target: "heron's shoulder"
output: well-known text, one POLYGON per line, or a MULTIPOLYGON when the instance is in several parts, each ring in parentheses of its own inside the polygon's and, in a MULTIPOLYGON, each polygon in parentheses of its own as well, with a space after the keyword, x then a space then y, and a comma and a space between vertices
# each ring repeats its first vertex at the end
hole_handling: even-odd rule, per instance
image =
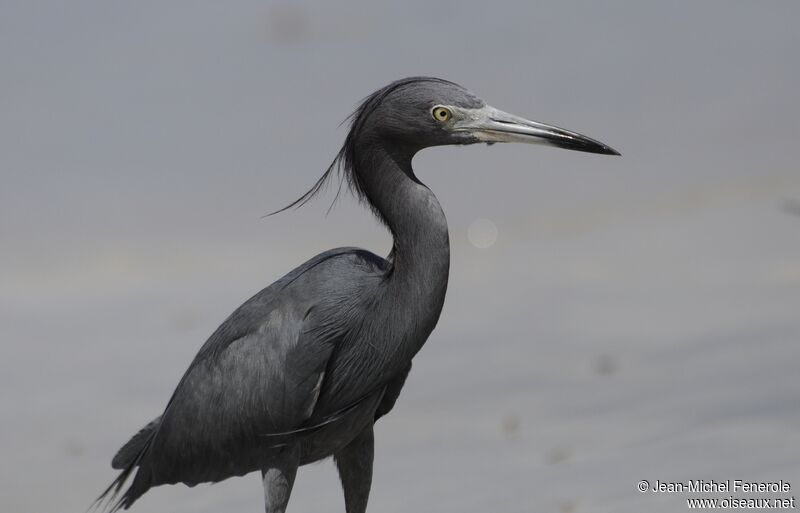
POLYGON ((343 247, 326 251, 317 255, 294 269, 277 281, 259 293, 263 298, 284 296, 293 297, 299 294, 312 299, 328 291, 336 291, 341 292, 364 285, 364 280, 370 282, 385 275, 390 268, 390 263, 384 259, 366 250, 355 247, 343 247))
POLYGON ((201 350, 201 355, 206 355, 212 347, 216 352, 228 346, 232 341, 261 330, 265 325, 280 317, 283 324, 292 323, 299 329, 308 312, 314 308, 319 309, 344 297, 356 295, 385 274, 390 265, 386 260, 366 250, 355 247, 342 247, 320 253, 294 269, 247 300, 230 315, 211 336, 201 350))
POLYGON ((342 247, 329 250, 319 254, 300 265, 284 277, 284 279, 294 279, 320 266, 328 267, 353 266, 364 271, 384 272, 387 271, 390 265, 388 261, 369 251, 358 247, 342 247))

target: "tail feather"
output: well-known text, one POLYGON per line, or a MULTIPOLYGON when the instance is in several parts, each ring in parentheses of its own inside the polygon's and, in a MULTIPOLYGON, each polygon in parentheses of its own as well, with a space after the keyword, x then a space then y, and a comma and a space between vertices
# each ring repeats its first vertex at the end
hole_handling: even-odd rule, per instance
POLYGON ((135 470, 135 463, 120 472, 117 477, 95 500, 90 508, 100 509, 108 513, 112 513, 116 512, 124 507, 128 508, 124 503, 128 493, 123 494, 123 496, 118 499, 119 494, 128 478, 135 470))
POLYGON ((111 484, 107 487, 93 503, 93 508, 101 508, 109 513, 113 513, 123 509, 128 509, 151 485, 137 472, 130 487, 119 497, 120 493, 128 479, 132 476, 149 446, 160 425, 161 417, 158 417, 149 423, 131 438, 117 453, 112 460, 112 468, 122 470, 111 484))
POLYGON ((111 464, 112 468, 120 470, 127 468, 131 463, 136 460, 139 455, 147 445, 157 429, 162 418, 159 416, 144 427, 129 440, 116 454, 113 458, 111 464))

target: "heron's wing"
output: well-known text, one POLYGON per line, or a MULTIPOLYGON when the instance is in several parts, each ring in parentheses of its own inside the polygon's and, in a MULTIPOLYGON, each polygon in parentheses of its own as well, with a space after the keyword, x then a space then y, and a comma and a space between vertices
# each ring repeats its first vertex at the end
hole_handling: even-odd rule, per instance
POLYGON ((319 255, 247 301, 226 320, 204 345, 178 385, 143 458, 139 461, 140 471, 152 475, 151 485, 176 482, 195 483, 218 480, 256 470, 275 447, 275 440, 267 435, 287 432, 303 427, 305 421, 311 417, 324 380, 326 366, 339 340, 352 320, 337 313, 348 309, 336 306, 354 297, 359 283, 354 273, 376 272, 370 260, 378 257, 363 251, 344 248, 319 255))
POLYGON ((121 473, 98 499, 110 498, 112 510, 128 507, 149 488, 159 484, 183 482, 190 485, 217 481, 256 470, 277 450, 275 434, 285 434, 307 428, 325 380, 326 368, 339 340, 359 321, 358 309, 351 308, 353 298, 361 298, 379 282, 388 265, 383 259, 358 248, 342 248, 323 253, 303 264, 244 303, 217 329, 203 346, 182 378, 159 421, 131 440, 122 450, 121 473), (115 503, 114 498, 135 471, 131 485, 115 503))
POLYGON ((140 432, 126 446, 135 447, 139 454, 127 454, 126 466, 97 501, 109 496, 112 503, 110 511, 127 508, 153 485, 182 482, 190 485, 216 481, 257 470, 277 449, 273 440, 263 435, 295 428, 311 415, 322 383, 326 363, 333 349, 333 343, 319 340, 306 340, 302 335, 302 319, 272 313, 260 328, 232 340, 219 339, 220 349, 195 359, 177 387, 157 426, 148 431, 146 440, 140 432), (113 501, 134 471, 133 481, 117 502, 113 501))
POLYGON ((193 483, 218 480, 231 475, 240 475, 256 469, 273 447, 264 435, 288 430, 301 425, 312 413, 323 381, 326 363, 335 346, 333 341, 306 339, 302 336, 302 320, 284 317, 280 320, 273 318, 257 331, 238 338, 211 357, 200 359, 191 367, 177 389, 163 416, 162 421, 149 449, 147 461, 139 465, 152 468, 157 474, 156 482, 182 482, 193 483))

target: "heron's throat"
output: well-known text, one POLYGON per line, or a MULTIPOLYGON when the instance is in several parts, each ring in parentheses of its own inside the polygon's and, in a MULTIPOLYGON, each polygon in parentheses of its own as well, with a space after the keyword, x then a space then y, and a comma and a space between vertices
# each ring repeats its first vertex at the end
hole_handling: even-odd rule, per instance
POLYGON ((355 161, 355 170, 363 187, 363 191, 370 204, 390 230, 394 238, 392 278, 407 281, 420 294, 444 295, 449 271, 449 239, 446 218, 434 193, 417 179, 411 166, 414 151, 388 150, 380 146, 372 146, 361 153, 355 161))

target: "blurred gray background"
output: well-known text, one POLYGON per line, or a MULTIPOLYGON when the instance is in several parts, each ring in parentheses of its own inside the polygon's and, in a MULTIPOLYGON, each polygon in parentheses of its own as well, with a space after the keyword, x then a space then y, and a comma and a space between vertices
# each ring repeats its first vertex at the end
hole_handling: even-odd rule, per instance
MULTIPOLYGON (((414 160, 418 176, 436 192, 449 218, 452 244, 451 288, 439 326, 423 349, 394 413, 380 422, 371 512, 585 512, 684 511, 686 495, 640 494, 637 480, 785 479, 800 488, 800 170, 796 161, 800 130, 800 5, 796 2, 397 2, 393 7, 371 2, 30 2, 2 0, 0 4, 0 479, 0 509, 5 512, 83 511, 114 476, 108 462, 118 446, 163 408, 178 380, 207 335, 241 302, 300 262, 327 248, 357 244, 384 255, 391 245, 387 234, 348 194, 325 216, 334 191, 299 210, 261 219, 304 192, 328 166, 346 134, 340 123, 364 95, 396 78, 429 73, 461 83, 498 108, 588 134, 623 152, 620 159, 538 147, 504 145, 427 149, 414 160)), ((264 511, 258 474, 213 485, 157 487, 136 504, 135 512, 264 511)), ((300 470, 290 512, 345 511, 333 464, 325 462, 300 470)))

